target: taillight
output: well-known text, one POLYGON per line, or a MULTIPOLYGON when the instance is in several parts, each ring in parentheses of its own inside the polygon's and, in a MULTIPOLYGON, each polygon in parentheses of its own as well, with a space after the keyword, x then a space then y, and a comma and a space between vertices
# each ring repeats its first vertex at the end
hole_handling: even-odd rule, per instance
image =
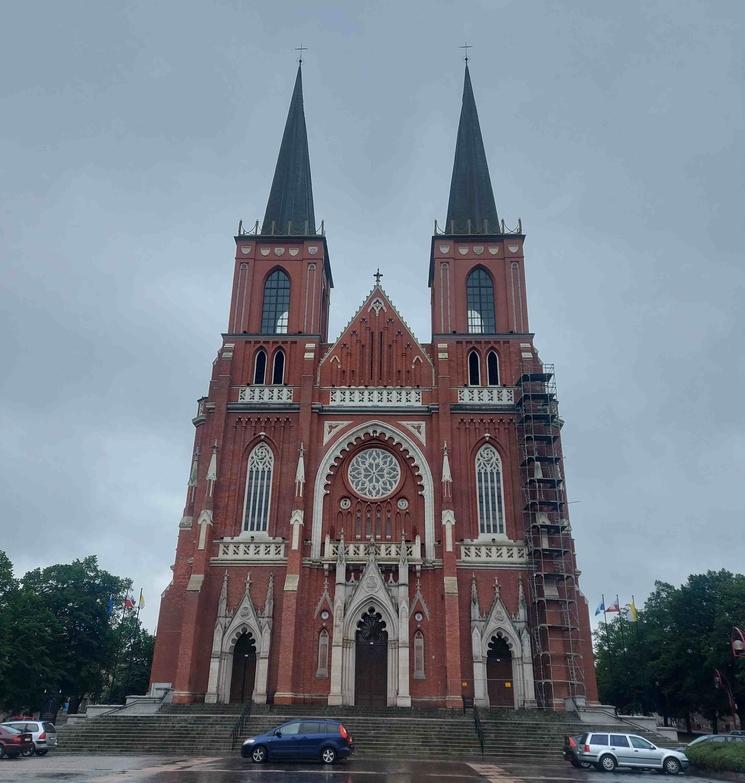
POLYGON ((590 748, 589 744, 585 744, 583 747, 583 752, 588 753, 590 752, 590 748))
POLYGON ((46 741, 46 734, 43 730, 39 735, 39 741, 46 741))
POLYGON ((339 733, 344 740, 348 739, 349 735, 345 727, 340 722, 338 729, 339 733))

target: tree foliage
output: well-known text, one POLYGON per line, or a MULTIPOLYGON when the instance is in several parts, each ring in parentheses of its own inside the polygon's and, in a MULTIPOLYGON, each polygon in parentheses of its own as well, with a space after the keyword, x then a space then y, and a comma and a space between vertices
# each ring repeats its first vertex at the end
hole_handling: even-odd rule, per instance
POLYGON ((734 660, 730 648, 731 626, 745 626, 745 576, 724 570, 691 576, 678 588, 663 582, 656 582, 654 590, 639 613, 637 622, 633 623, 619 616, 596 631, 597 674, 601 700, 616 705, 624 711, 656 712, 670 718, 687 718, 695 711, 711 719, 715 728, 717 715, 730 713, 726 691, 714 685, 714 670, 718 669, 730 683, 742 719, 745 702, 745 661, 734 660))
POLYGON ((11 562, 0 550, 0 707, 10 711, 35 711, 51 700, 60 703, 69 698, 74 709, 84 696, 97 701, 114 697, 121 700, 129 693, 142 693, 146 690, 154 638, 142 628, 138 618, 123 609, 124 598, 131 585, 130 580, 119 578, 100 568, 94 556, 30 571, 19 580, 14 577, 11 562))

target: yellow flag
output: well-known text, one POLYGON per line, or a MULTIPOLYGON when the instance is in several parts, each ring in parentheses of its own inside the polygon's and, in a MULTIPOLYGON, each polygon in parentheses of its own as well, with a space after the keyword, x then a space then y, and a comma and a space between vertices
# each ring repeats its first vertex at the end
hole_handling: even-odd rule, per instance
POLYGON ((634 598, 632 595, 632 600, 628 606, 629 608, 629 620, 632 622, 636 622, 638 618, 638 612, 637 608, 635 604, 634 598))
POLYGON ((140 610, 144 608, 145 604, 144 596, 143 593, 143 589, 141 588, 139 597, 138 606, 140 610))

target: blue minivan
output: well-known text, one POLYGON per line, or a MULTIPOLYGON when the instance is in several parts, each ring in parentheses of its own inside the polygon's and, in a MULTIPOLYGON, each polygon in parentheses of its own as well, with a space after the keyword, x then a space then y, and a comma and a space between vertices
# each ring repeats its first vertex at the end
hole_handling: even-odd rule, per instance
POLYGON ((340 721, 321 718, 309 718, 292 720, 277 727, 264 734, 249 738, 242 744, 241 755, 245 758, 251 758, 254 763, 261 763, 267 761, 320 759, 323 764, 332 764, 338 759, 346 759, 354 750, 352 737, 340 721))

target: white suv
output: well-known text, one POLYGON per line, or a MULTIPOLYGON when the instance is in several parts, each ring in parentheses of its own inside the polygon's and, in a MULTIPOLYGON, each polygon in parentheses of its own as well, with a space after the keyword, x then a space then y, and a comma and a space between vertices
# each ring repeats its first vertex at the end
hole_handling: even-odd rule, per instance
POLYGON ((51 749, 55 749, 57 742, 56 728, 53 723, 46 721, 23 720, 21 721, 11 721, 3 723, 2 725, 12 727, 18 730, 31 733, 34 745, 34 750, 37 755, 44 756, 51 749))
POLYGON ((632 734, 620 734, 605 732, 592 732, 581 735, 576 753, 578 761, 591 763, 602 771, 612 772, 619 766, 660 770, 670 774, 677 774, 687 769, 689 762, 685 754, 680 751, 658 747, 642 737, 632 734))

